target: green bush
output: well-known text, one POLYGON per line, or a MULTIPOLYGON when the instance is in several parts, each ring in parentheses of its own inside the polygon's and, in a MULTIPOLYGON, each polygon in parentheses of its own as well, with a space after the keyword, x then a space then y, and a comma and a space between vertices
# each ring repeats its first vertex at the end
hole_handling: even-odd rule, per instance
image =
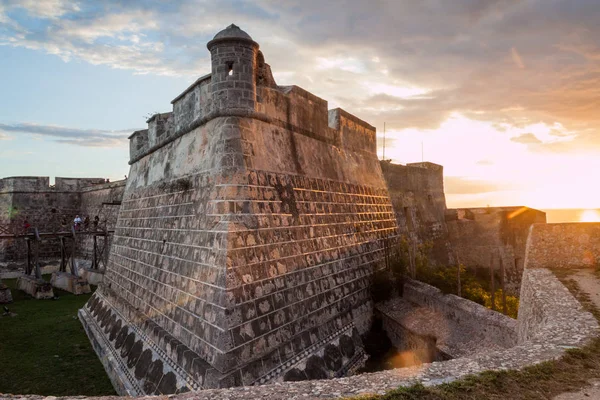
MULTIPOLYGON (((394 285, 401 294, 405 277, 411 277, 440 289, 445 294, 458 294, 458 274, 460 269, 461 296, 489 308, 502 312, 503 308, 502 299, 502 289, 497 289, 494 294, 494 307, 492 307, 492 298, 488 279, 479 277, 463 265, 436 267, 430 266, 428 253, 432 245, 428 242, 413 247, 413 271, 411 271, 410 249, 411 245, 405 236, 393 245, 386 241, 386 268, 391 275, 394 285)), ((516 296, 506 295, 506 315, 516 318, 519 304, 519 300, 516 296)))

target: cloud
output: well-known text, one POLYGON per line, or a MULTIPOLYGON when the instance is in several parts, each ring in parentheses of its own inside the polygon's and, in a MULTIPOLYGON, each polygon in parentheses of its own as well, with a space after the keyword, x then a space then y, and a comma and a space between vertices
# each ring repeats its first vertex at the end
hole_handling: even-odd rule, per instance
POLYGON ((517 143, 528 144, 539 144, 543 142, 534 135, 534 134, 530 133, 526 133, 516 137, 512 137, 510 140, 517 143))
POLYGON ((6 0, 6 6, 8 9, 15 8, 20 8, 26 10, 27 13, 34 17, 49 18, 54 19, 70 12, 75 12, 81 10, 76 2, 69 0, 6 0))
POLYGON ((56 142, 88 147, 115 147, 127 145, 127 137, 136 129, 116 131, 89 129, 80 129, 49 125, 42 125, 27 123, 8 124, 0 123, 0 138, 7 137, 5 133, 22 134, 28 134, 43 137, 52 137, 56 142))
POLYGON ((171 3, 153 0, 144 3, 109 0, 98 3, 74 3, 58 0, 47 2, 29 0, 25 2, 9 1, 0 7, 0 44, 37 50, 56 55, 67 61, 74 59, 147 74, 198 76, 210 70, 210 61, 205 45, 217 31, 234 22, 250 33, 259 43, 280 84, 299 85, 379 127, 386 121, 388 129, 435 129, 452 115, 458 113, 472 119, 521 128, 537 123, 552 125, 559 121, 573 137, 568 148, 583 149, 591 143, 600 146, 600 48, 600 11, 596 0, 542 2, 538 0, 492 0, 481 2, 462 0, 447 2, 406 0, 338 3, 319 0, 268 0, 246 1, 223 0, 218 3, 186 0, 171 3), (36 21, 19 18, 16 9, 25 9, 36 21), (585 133, 593 126, 595 135, 585 133))
POLYGON ((476 162, 476 165, 481 166, 489 166, 494 165, 494 162, 490 160, 487 160, 483 159, 485 160, 480 160, 476 162))

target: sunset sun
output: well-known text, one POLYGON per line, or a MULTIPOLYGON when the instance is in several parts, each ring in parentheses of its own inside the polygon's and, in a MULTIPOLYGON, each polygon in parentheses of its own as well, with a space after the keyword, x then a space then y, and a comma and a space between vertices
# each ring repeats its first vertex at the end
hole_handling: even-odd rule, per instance
POLYGON ((600 212, 599 214, 597 210, 586 210, 581 214, 580 219, 581 222, 600 222, 600 212))

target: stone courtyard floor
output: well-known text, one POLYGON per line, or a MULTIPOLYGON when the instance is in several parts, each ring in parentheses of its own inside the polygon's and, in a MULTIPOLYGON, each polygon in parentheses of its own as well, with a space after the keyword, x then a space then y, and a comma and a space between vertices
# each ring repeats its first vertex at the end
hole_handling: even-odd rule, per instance
MULTIPOLYGON (((1 316, 5 313, 0 306, 0 393, 31 394, 38 394, 59 396, 76 395, 114 395, 114 390, 77 317, 77 310, 83 306, 91 295, 76 296, 60 290, 54 289, 57 300, 35 300, 16 289, 16 279, 6 279, 2 282, 11 288, 14 303, 6 304, 13 316, 1 316)), ((44 277, 49 280, 49 275, 44 277)))

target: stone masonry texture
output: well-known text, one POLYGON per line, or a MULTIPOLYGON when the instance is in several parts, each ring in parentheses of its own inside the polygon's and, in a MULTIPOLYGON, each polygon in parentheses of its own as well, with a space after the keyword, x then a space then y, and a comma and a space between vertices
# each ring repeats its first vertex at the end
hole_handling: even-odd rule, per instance
POLYGON ((212 75, 200 79, 173 101, 173 113, 163 113, 149 119, 149 128, 131 135, 131 167, 118 217, 104 281, 79 315, 119 394, 168 394, 190 390, 350 375, 365 359, 360 335, 369 329, 372 311, 369 289, 369 275, 383 257, 383 240, 397 236, 396 220, 376 153, 375 128, 342 110, 327 110, 327 102, 297 87, 277 87, 256 43, 233 24, 208 43, 212 61, 212 75))
POLYGON ((558 223, 556 224, 536 224, 532 225, 526 253, 528 265, 532 268, 548 268, 552 267, 565 268, 581 268, 598 267, 600 263, 600 223, 558 223))

